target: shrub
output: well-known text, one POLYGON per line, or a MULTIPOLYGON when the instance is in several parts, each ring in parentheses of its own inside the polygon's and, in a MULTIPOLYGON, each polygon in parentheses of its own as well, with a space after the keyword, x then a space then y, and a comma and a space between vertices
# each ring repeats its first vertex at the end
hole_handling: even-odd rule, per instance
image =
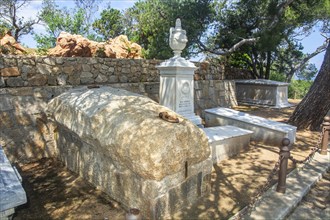
POLYGON ((309 90, 309 89, 313 83, 313 81, 309 80, 295 80, 293 79, 290 84, 290 85, 288 89, 288 97, 290 98, 297 99, 301 99, 306 95, 309 90))

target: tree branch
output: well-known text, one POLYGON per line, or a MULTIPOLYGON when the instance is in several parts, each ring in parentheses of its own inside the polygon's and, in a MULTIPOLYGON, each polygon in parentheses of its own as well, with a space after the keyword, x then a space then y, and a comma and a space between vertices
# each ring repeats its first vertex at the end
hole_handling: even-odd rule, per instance
POLYGON ((286 8, 295 0, 287 0, 283 2, 277 6, 277 13, 273 16, 272 21, 269 25, 268 29, 272 29, 276 24, 279 20, 279 18, 283 16, 285 9, 286 8))
POLYGON ((295 68, 295 71, 299 70, 312 58, 322 52, 326 50, 328 43, 326 40, 323 44, 324 45, 319 46, 313 53, 307 55, 299 64, 295 65, 294 70, 295 68))
MULTIPOLYGON (((250 44, 255 43, 259 40, 259 37, 255 38, 253 38, 243 39, 234 45, 229 49, 211 49, 206 46, 199 40, 198 45, 201 50, 217 55, 228 55, 235 52, 242 46, 246 44, 250 44)), ((274 16, 268 28, 269 29, 273 28, 277 23, 278 22, 280 17, 284 15, 283 14, 285 10, 285 8, 289 6, 294 0, 286 0, 277 6, 278 9, 276 14, 274 16)))
POLYGON ((199 40, 198 44, 199 48, 207 52, 217 55, 228 55, 235 52, 242 46, 245 44, 250 44, 255 43, 259 40, 259 36, 258 38, 253 38, 243 39, 234 45, 229 49, 211 49, 206 46, 199 40))

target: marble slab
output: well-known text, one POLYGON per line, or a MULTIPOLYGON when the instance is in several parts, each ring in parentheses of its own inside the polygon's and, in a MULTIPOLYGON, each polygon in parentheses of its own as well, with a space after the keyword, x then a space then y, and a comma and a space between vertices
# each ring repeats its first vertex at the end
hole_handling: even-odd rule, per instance
POLYGON ((16 175, 18 174, 16 170, 12 167, 1 146, 0 147, 0 202, 0 212, 4 212, 7 210, 14 208, 27 202, 26 194, 22 186, 19 177, 16 175))

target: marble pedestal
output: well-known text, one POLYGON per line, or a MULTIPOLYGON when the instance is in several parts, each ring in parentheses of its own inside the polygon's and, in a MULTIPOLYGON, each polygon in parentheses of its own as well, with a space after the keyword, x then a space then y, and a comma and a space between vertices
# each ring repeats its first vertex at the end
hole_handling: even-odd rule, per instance
POLYGON ((169 108, 179 114, 183 116, 197 125, 201 127, 202 123, 201 118, 194 113, 194 80, 193 78, 194 74, 195 66, 192 62, 188 61, 181 57, 174 57, 158 65, 157 67, 160 71, 160 90, 159 94, 160 98, 160 104, 169 108))

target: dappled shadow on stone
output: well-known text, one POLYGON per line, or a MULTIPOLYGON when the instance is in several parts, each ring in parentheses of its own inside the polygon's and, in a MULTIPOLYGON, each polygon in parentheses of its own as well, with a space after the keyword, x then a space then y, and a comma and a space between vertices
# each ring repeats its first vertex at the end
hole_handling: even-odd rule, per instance
POLYGON ((267 177, 278 158, 278 154, 275 153, 268 149, 259 148, 257 145, 253 146, 251 145, 249 149, 230 159, 221 161, 221 162, 213 166, 212 179, 212 189, 211 194, 200 200, 192 206, 186 208, 176 215, 175 218, 190 219, 226 219, 235 214, 249 203, 253 194, 265 183, 267 177))
MULTIPOLYGON (((214 166, 212 174, 212 191, 210 195, 206 196, 193 206, 187 207, 180 212, 175 217, 179 219, 228 219, 247 205, 255 194, 266 182, 267 178, 279 157, 279 146, 270 146, 259 143, 251 142, 250 149, 242 152, 238 155, 227 160, 224 160, 214 166)), ((296 142, 293 146, 291 153, 296 159, 301 160, 305 158, 311 151, 311 147, 315 147, 320 133, 303 130, 297 132, 296 142)), ((244 110, 250 114, 259 116, 282 122, 286 122, 294 108, 278 109, 269 109, 258 107, 244 107, 240 106, 237 110, 244 110)), ((296 166, 289 160, 288 169, 288 173, 292 171, 296 166)), ((277 182, 277 173, 274 177, 271 186, 277 182)))

